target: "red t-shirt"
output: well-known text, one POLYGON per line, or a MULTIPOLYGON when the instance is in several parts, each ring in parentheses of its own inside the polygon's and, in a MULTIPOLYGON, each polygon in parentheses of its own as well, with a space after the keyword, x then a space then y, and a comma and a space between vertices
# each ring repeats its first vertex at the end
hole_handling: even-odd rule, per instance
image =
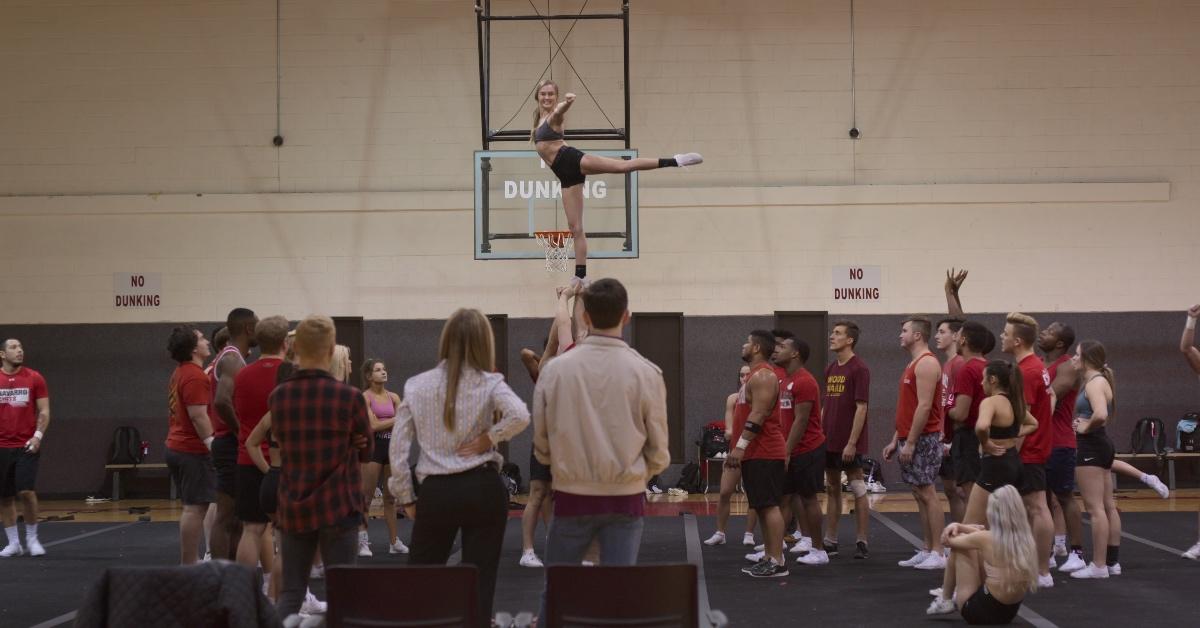
POLYGON ((21 366, 12 374, 0 371, 0 448, 23 448, 36 432, 37 409, 36 400, 48 398, 48 389, 43 376, 35 370, 21 366))
POLYGON ((166 446, 170 449, 181 453, 208 454, 209 450, 197 434, 187 410, 188 406, 207 406, 211 404, 212 390, 210 378, 206 375, 201 367, 192 362, 186 362, 180 364, 173 373, 169 383, 168 395, 169 417, 169 428, 166 446))
POLYGON ((949 411, 954 406, 954 397, 951 392, 955 376, 965 361, 961 355, 957 354, 943 365, 941 378, 942 394, 940 400, 943 410, 945 442, 950 442, 955 428, 954 422, 948 419, 949 411))
POLYGON ((807 402, 811 403, 806 429, 800 440, 788 456, 794 456, 811 451, 824 444, 825 436, 821 426, 819 394, 819 389, 815 379, 805 368, 801 368, 791 375, 784 374, 784 378, 780 382, 779 402, 782 433, 786 442, 796 418, 795 405, 807 402))
MULTIPOLYGON (((825 433, 827 450, 840 454, 848 444, 852 431, 857 402, 869 402, 870 372, 865 362, 855 355, 844 364, 840 364, 835 360, 828 365, 825 371, 826 386, 822 404, 824 411, 823 429, 825 433)), ((857 452, 863 455, 867 454, 868 434, 868 422, 864 421, 856 446, 857 452)))
POLYGON ((208 414, 213 427, 213 437, 221 437, 232 433, 225 421, 220 416, 215 407, 215 394, 218 388, 220 377, 218 372, 220 363, 227 354, 232 353, 238 357, 245 364, 244 359, 237 347, 230 345, 221 350, 211 363, 209 371, 210 386, 212 393, 212 399, 208 407, 208 414))
MULTIPOLYGON (((264 357, 243 368, 235 377, 235 385, 233 395, 233 404, 239 423, 237 465, 253 465, 244 445, 251 431, 256 427, 268 410, 268 399, 276 384, 277 373, 282 360, 276 357, 264 357)), ((268 456, 268 444, 265 438, 261 445, 264 457, 268 456)))
MULTIPOLYGON (((1041 361, 1036 355, 1030 354, 1020 361, 1019 366, 1021 370, 1024 384, 1024 395, 1029 411, 1038 422, 1037 430, 1025 437, 1020 453, 1021 461, 1028 464, 1044 464, 1049 457, 1051 450, 1053 429, 1051 425, 1053 411, 1051 407, 1051 380, 1048 372, 1041 361)), ((1014 417, 1015 421, 1021 421, 1020 417, 1014 417)))
MULTIPOLYGON (((907 439, 912 426, 915 412, 918 404, 917 378, 915 373, 916 365, 922 360, 928 358, 938 361, 932 352, 925 352, 905 368, 900 383, 900 388, 896 414, 896 430, 900 439, 907 439)), ((928 418, 921 434, 937 433, 942 431, 943 407, 941 402, 943 395, 941 380, 936 380, 934 393, 928 418)))
MULTIPOLYGON (((1073 449, 1077 447, 1076 433, 1073 427, 1074 412, 1077 399, 1077 389, 1073 388, 1057 400, 1052 417, 1052 448, 1069 448, 1073 449)), ((1056 380, 1058 368, 1071 358, 1067 355, 1063 355, 1046 368, 1051 382, 1056 380)))
MULTIPOLYGON (((959 395, 968 395, 972 400, 963 426, 973 429, 978 419, 980 405, 985 395, 982 386, 984 371, 988 361, 980 357, 976 357, 965 361, 954 377, 949 397, 953 404, 959 395)), ((946 422, 950 424, 954 423, 947 418, 946 422)))
MULTIPOLYGON (((744 460, 760 459, 771 460, 784 460, 786 456, 784 439, 780 420, 780 405, 777 401, 771 413, 764 421, 759 433, 745 449, 744 460)), ((747 384, 741 387, 734 411, 734 417, 731 442, 735 445, 741 436, 745 424, 751 412, 751 405, 747 399, 747 384)), ((746 384, 762 369, 771 369, 774 373, 774 368, 764 364, 752 369, 746 384)))

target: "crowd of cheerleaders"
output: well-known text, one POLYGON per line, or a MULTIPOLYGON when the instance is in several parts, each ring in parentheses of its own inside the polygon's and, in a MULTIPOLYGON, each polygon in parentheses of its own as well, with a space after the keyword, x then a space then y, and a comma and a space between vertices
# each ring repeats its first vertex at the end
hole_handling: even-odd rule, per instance
MULTIPOLYGON (((1107 431, 1116 410, 1115 382, 1102 343, 1076 340, 1073 328, 1057 321, 1041 329, 1031 316, 1009 313, 998 346, 1012 361, 988 359, 998 343, 991 330, 963 316, 959 292, 967 273, 950 272, 945 283, 950 315, 936 323, 918 315, 903 320, 898 343, 912 358, 900 379, 895 431, 881 455, 899 460, 903 480, 910 485, 922 518, 923 548, 899 566, 945 572, 928 613, 961 612, 970 622, 1012 619, 1027 591, 1054 586, 1051 568, 1081 579, 1119 576, 1120 516, 1113 502, 1112 472, 1132 476, 1167 497, 1162 481, 1116 459, 1107 431), (1092 560, 1084 561, 1084 536, 1076 488, 1092 521, 1092 560), (953 521, 947 527, 933 486, 941 477, 953 521), (940 364, 929 343, 946 357, 940 364)), ((785 549, 802 565, 820 566, 837 556, 843 485, 852 493, 856 512, 856 559, 868 559, 866 484, 863 473, 871 370, 855 352, 861 332, 852 321, 836 321, 827 345, 836 358, 826 367, 824 392, 806 368, 810 347, 787 330, 753 331, 743 346, 739 390, 726 399, 726 436, 733 445, 724 460, 717 531, 704 543, 724 546, 732 492, 742 482, 750 507, 743 544, 754 545, 753 529, 761 526, 764 543, 747 555, 746 574, 759 579, 788 575, 785 549), (828 497, 825 513, 816 497, 823 491, 828 497)), ((181 563, 197 562, 201 525, 209 554, 265 569, 264 591, 274 599, 278 594, 280 565, 270 523, 277 491, 279 454, 271 440, 267 396, 295 367, 288 321, 279 315, 260 321, 250 309, 236 308, 212 338, 211 361, 200 371, 205 398, 191 398, 184 382, 174 382, 169 402, 173 425, 193 422, 189 413, 203 412, 213 433, 195 443, 175 432, 168 438, 168 455, 202 446, 214 471, 215 497, 205 500, 205 487, 182 481, 181 563), (257 345, 262 356, 248 367, 246 359, 257 345)), ((44 377, 24 365, 24 349, 18 339, 5 340, 0 385, 0 509, 8 541, 0 557, 46 554, 37 537, 37 500, 34 488, 41 443, 49 428, 49 395, 44 377), (24 508, 26 544, 19 543, 15 506, 19 498, 24 508)), ((376 487, 389 476, 388 441, 401 397, 387 388, 388 372, 380 360, 367 360, 362 366, 363 395, 376 445, 362 468, 363 493, 382 499, 391 555, 409 552, 398 533, 395 499, 376 487)), ((586 282, 559 289, 555 313, 543 352, 523 349, 521 358, 534 382, 543 366, 587 335, 580 299, 586 282)), ((542 567, 534 549, 537 520, 548 519, 553 487, 550 469, 530 456, 530 496, 523 517, 522 567, 542 567)), ((1179 347, 1191 369, 1200 376, 1200 350, 1194 344, 1200 305, 1190 308, 1179 347)), ((329 371, 344 382, 352 371, 348 347, 337 345, 329 371)), ((357 550, 360 557, 373 554, 363 521, 357 550)), ((309 594, 302 611, 319 614, 325 607, 309 594)), ((1200 541, 1183 555, 1200 560, 1200 541)), ((194 349, 210 343, 198 331, 194 349)))

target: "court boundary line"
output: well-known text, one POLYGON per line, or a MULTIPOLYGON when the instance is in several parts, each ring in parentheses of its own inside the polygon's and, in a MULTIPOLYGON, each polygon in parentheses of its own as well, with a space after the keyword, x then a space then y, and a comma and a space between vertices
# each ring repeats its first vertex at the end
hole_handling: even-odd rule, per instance
MULTIPOLYGON (((1122 528, 1121 537, 1128 539, 1171 554, 1177 557, 1181 557, 1185 550, 1174 548, 1143 537, 1126 532, 1122 528)), ((1083 518, 1083 523, 1089 527, 1092 527, 1091 517, 1085 514, 1083 518)))
POLYGON ((102 534, 111 531, 137 525, 144 522, 138 521, 133 521, 104 528, 49 542, 43 543, 43 547, 51 547, 102 534))
MULTIPOLYGON (((893 532, 919 550, 923 548, 923 541, 892 519, 873 509, 869 511, 871 517, 883 524, 893 532)), ((1059 628, 1056 624, 1035 611, 1023 602, 1018 613, 1019 617, 1037 628, 1059 628)))
POLYGON ((76 617, 79 611, 75 610, 34 625, 30 628, 51 628, 73 621, 76 617))
POLYGON ((695 565, 697 570, 697 600, 699 621, 701 628, 712 628, 710 614, 711 610, 698 529, 697 517, 692 513, 683 513, 686 547, 686 556, 689 563, 695 565))

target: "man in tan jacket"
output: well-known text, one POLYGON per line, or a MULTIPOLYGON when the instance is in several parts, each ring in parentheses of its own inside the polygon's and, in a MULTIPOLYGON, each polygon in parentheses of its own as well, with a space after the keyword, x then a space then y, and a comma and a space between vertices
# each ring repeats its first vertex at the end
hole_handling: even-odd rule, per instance
POLYGON ((535 388, 533 401, 534 453, 539 462, 550 466, 554 480, 554 518, 547 534, 546 564, 579 564, 592 538, 599 539, 601 565, 635 565, 643 527, 644 495, 647 480, 668 466, 666 392, 661 370, 622 341, 622 329, 629 319, 627 291, 616 279, 601 279, 589 285, 583 293, 584 320, 589 330, 587 338, 543 368, 535 388))

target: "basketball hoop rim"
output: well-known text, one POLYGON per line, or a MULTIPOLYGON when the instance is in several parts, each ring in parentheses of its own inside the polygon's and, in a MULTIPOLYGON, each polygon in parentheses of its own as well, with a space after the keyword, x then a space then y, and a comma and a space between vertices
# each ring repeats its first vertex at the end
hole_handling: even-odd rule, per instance
POLYGON ((568 241, 573 239, 572 231, 567 230, 538 230, 533 232, 534 237, 545 246, 550 247, 562 248, 566 246, 568 241))

